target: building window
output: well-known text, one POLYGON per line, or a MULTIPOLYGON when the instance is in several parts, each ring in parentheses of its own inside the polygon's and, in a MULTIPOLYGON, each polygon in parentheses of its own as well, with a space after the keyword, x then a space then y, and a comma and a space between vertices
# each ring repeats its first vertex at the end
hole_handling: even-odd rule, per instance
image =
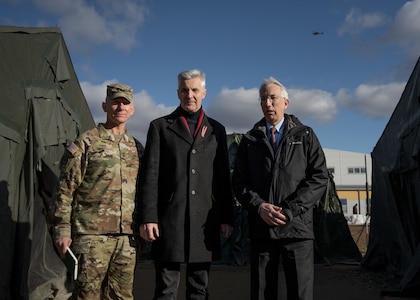
POLYGON ((327 168, 330 173, 333 174, 335 173, 335 168, 333 167, 329 167, 331 168, 327 168))
POLYGON ((366 168, 364 167, 349 167, 348 169, 348 173, 351 174, 355 174, 366 173, 366 168))
POLYGON ((341 201, 343 213, 347 213, 348 212, 347 203, 347 198, 340 198, 340 203, 341 201))

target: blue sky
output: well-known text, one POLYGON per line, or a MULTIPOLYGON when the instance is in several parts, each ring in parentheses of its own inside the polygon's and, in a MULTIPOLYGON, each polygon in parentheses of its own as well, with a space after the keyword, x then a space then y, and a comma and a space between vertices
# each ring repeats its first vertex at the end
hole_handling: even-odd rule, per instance
POLYGON ((144 0, 1 0, 0 25, 14 26, 59 27, 63 34, 77 75, 96 122, 103 122, 105 115, 101 109, 106 85, 112 82, 126 83, 134 87, 136 111, 128 123, 129 132, 144 142, 150 121, 172 111, 179 103, 176 93, 178 72, 195 67, 207 73, 207 95, 203 103, 206 113, 224 124, 228 132, 247 132, 262 116, 258 100, 258 88, 263 79, 273 75, 289 89, 290 105, 286 112, 297 115, 302 122, 314 128, 324 148, 367 153, 372 152, 399 100, 420 53, 420 0, 407 1, 359 0, 291 0, 287 1, 273 0, 144 0), (314 30, 324 34, 313 35, 314 30))

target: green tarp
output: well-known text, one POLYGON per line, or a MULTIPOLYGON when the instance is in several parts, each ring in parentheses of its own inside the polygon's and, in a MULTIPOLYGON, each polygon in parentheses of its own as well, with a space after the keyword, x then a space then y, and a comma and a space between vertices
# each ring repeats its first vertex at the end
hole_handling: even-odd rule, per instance
POLYGON ((67 140, 73 140, 80 133, 95 125, 76 75, 66 46, 59 28, 29 28, 0 26, 0 88, 1 94, 0 129, 0 265, 3 269, 0 273, 0 294, 2 299, 57 299, 69 291, 66 267, 54 250, 47 220, 47 216, 52 204, 50 198, 51 192, 58 173, 58 165, 67 140))
POLYGON ((316 204, 314 210, 314 222, 315 244, 315 262, 321 264, 352 263, 360 263, 362 256, 352 236, 342 209, 342 205, 337 193, 333 175, 329 171, 329 179, 326 191, 323 196, 316 204))
POLYGON ((376 270, 384 271, 401 278, 400 287, 400 292, 412 293, 418 297, 420 289, 420 58, 416 64, 399 101, 386 127, 372 152, 372 193, 371 216, 371 229, 367 252, 362 262, 364 267, 376 270))

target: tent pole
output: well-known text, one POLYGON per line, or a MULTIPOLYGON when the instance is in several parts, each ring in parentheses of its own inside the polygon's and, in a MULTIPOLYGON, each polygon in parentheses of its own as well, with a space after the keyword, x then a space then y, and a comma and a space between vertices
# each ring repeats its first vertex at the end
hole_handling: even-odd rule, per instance
POLYGON ((370 215, 370 209, 369 196, 369 192, 368 177, 367 172, 368 174, 367 163, 366 153, 364 157, 365 159, 365 168, 366 184, 366 214, 369 215, 370 215))

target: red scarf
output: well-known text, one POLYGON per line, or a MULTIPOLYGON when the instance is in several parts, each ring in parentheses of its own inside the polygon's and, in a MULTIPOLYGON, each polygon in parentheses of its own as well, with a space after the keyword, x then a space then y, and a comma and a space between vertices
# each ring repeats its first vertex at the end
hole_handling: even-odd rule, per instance
MULTIPOLYGON (((202 124, 202 123, 204 116, 204 112, 205 111, 201 110, 196 127, 194 133, 193 137, 195 138, 202 124)), ((188 124, 188 123, 187 119, 183 116, 181 114, 181 118, 185 125, 188 131, 190 131, 188 124)), ((205 132, 201 135, 204 137, 205 132)))

